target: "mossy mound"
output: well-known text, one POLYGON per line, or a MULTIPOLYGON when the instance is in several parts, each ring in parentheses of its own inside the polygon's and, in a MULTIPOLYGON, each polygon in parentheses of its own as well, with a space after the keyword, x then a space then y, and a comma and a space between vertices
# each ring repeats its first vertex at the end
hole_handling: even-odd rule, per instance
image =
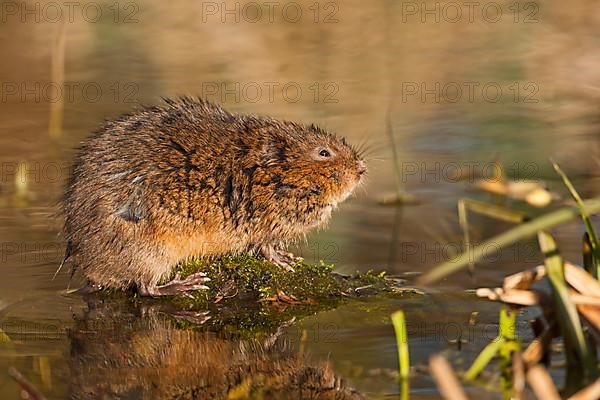
POLYGON ((399 287, 399 280, 387 279, 385 272, 377 273, 370 271, 349 276, 333 273, 333 265, 324 263, 316 264, 308 264, 300 261, 295 264, 293 273, 273 264, 266 260, 247 255, 226 257, 210 261, 202 260, 192 260, 178 265, 174 272, 182 277, 198 272, 203 272, 212 280, 206 284, 210 290, 198 291, 181 296, 180 301, 197 304, 216 303, 235 298, 248 300, 253 298, 260 302, 269 303, 280 303, 298 305, 313 305, 323 301, 374 293, 391 292, 399 287))
MULTIPOLYGON (((322 262, 315 265, 298 261, 294 266, 294 272, 288 271, 261 258, 246 255, 225 257, 211 260, 190 260, 177 266, 169 280, 178 275, 182 278, 198 272, 204 272, 210 279, 206 284, 210 289, 191 292, 171 298, 148 300, 164 312, 174 317, 182 327, 193 329, 208 329, 225 334, 248 338, 254 338, 272 335, 291 323, 318 312, 335 308, 351 299, 383 294, 396 295, 415 291, 409 288, 404 288, 401 280, 387 277, 385 272, 376 272, 370 271, 349 276, 333 272, 333 266, 322 262)), ((142 300, 135 296, 134 302, 142 300)))

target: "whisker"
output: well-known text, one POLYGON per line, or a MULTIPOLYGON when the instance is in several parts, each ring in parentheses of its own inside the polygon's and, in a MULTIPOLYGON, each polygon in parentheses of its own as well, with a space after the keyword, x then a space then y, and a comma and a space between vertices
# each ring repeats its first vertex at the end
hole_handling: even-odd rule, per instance
POLYGON ((388 161, 392 158, 365 158, 364 160, 367 162, 381 162, 388 161))

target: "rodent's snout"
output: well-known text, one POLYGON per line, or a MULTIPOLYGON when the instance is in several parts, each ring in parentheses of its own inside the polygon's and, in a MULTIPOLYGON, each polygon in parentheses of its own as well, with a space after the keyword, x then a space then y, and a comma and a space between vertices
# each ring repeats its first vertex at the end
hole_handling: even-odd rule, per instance
POLYGON ((359 160, 357 163, 357 168, 359 175, 362 175, 367 172, 367 168, 366 164, 363 160, 359 160))

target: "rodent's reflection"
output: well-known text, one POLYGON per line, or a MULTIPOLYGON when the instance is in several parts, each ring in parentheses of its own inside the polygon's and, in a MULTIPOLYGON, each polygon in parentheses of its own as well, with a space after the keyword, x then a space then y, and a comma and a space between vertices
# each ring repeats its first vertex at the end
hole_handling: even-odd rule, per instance
POLYGON ((227 398, 294 399, 362 399, 361 395, 346 386, 327 364, 311 364, 307 358, 285 346, 268 346, 273 341, 232 339, 215 333, 180 327, 175 319, 160 305, 131 305, 124 301, 104 301, 96 299, 89 302, 89 310, 76 323, 69 335, 71 343, 71 398, 78 399, 98 398, 143 399, 211 399, 227 398))

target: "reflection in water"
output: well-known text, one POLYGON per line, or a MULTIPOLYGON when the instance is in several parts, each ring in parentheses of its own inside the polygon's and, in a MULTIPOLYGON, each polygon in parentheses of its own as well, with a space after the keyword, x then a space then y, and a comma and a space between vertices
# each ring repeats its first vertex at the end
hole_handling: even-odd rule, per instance
POLYGON ((69 330, 71 378, 70 395, 74 399, 121 398, 175 399, 215 398, 324 399, 362 399, 361 395, 350 388, 338 377, 327 363, 313 364, 301 353, 288 347, 283 341, 268 339, 264 341, 222 336, 211 332, 180 326, 157 305, 132 305, 127 302, 104 301, 96 299, 88 301, 89 309, 69 330))
MULTIPOLYGON (((444 351, 463 369, 498 332, 497 318, 498 304, 474 299, 474 294, 404 295, 353 300, 334 310, 304 316, 295 308, 296 319, 280 318, 281 322, 267 324, 267 317, 243 311, 257 306, 252 301, 211 311, 209 315, 170 302, 126 299, 122 296, 59 296, 53 293, 43 297, 38 295, 11 305, 0 315, 0 326, 9 340, 0 340, 0 372, 14 366, 50 398, 65 398, 68 393, 74 398, 151 398, 171 395, 177 391, 196 390, 200 399, 211 390, 251 390, 268 398, 289 398, 283 393, 301 394, 307 398, 376 398, 398 392, 396 349, 393 330, 387 316, 400 308, 406 311, 411 360, 411 399, 437 398, 433 381, 425 369, 430 353, 444 351), (245 320, 246 313, 254 316, 245 320)), ((0 398, 14 396, 18 387, 0 374, 0 398)), ((532 315, 526 315, 518 328, 524 340, 531 340, 531 333, 526 322, 532 315)), ((496 398, 488 392, 485 398, 496 398)))

